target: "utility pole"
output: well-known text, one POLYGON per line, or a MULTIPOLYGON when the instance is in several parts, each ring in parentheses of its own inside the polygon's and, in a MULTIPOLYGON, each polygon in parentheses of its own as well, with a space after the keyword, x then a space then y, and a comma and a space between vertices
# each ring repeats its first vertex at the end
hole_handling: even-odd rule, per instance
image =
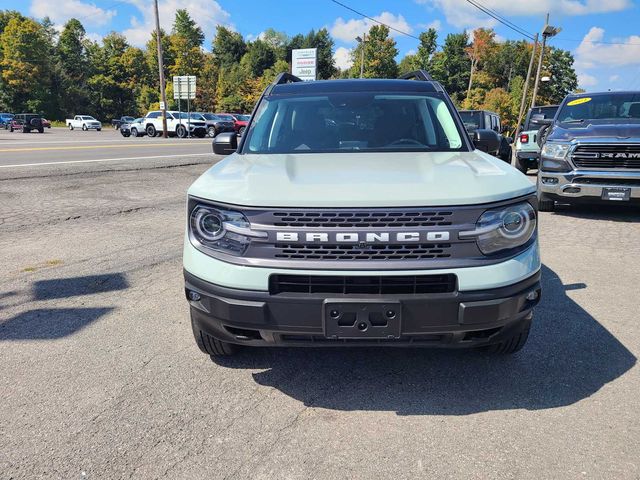
POLYGON ((547 39, 554 36, 558 34, 562 29, 558 27, 553 27, 549 25, 549 15, 547 12, 545 26, 541 36, 543 36, 542 47, 540 54, 534 87, 532 99, 532 109, 536 104, 536 99, 538 91, 539 84, 542 67, 543 60, 547 39))
POLYGON ((162 107, 161 109, 162 113, 163 135, 164 138, 168 138, 166 111, 166 102, 165 83, 163 63, 163 56, 161 40, 158 6, 158 0, 154 0, 155 19, 156 27, 157 54, 158 58, 159 77, 162 107))
POLYGON ((531 77, 538 43, 539 36, 536 32, 533 48, 526 78, 525 82, 523 86, 523 92, 521 100, 517 125, 514 141, 517 143, 521 128, 521 125, 523 118, 526 106, 526 101, 531 77))
POLYGON ((363 78, 364 74, 364 67, 365 53, 366 37, 366 33, 365 33, 362 38, 358 36, 356 39, 361 45, 361 57, 360 74, 360 78, 363 78))

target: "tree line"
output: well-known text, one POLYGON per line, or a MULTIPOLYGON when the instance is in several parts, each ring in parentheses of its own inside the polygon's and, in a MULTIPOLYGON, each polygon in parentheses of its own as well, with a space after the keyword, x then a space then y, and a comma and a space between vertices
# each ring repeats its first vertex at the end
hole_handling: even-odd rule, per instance
MULTIPOLYGON (((365 78, 394 78, 411 70, 424 69, 443 85, 460 108, 496 110, 508 125, 515 125, 533 45, 525 41, 497 41, 492 29, 477 29, 470 35, 465 32, 447 35, 440 46, 437 31, 430 29, 421 33, 415 50, 397 63, 398 49, 386 25, 375 25, 370 28, 365 42, 361 42, 350 52, 353 63, 349 69, 337 69, 334 58, 334 42, 326 28, 292 36, 270 28, 252 41, 223 26, 218 25, 209 52, 204 49, 205 34, 185 10, 177 10, 171 32, 159 30, 164 57, 168 108, 178 108, 173 98, 171 77, 175 75, 197 75, 199 88, 192 109, 204 111, 249 112, 264 89, 279 72, 290 71, 292 49, 318 48, 318 79, 359 77, 361 69, 365 78)), ((123 35, 113 32, 96 41, 90 40, 80 20, 71 19, 58 31, 48 18, 38 21, 14 11, 0 10, 0 111, 38 112, 55 121, 76 114, 90 114, 105 120, 127 114, 140 115, 159 106, 159 85, 155 30, 144 48, 131 45, 123 35)), ((571 53, 550 46, 546 50, 543 75, 552 79, 541 84, 537 104, 558 103, 567 94, 578 89, 571 53)))

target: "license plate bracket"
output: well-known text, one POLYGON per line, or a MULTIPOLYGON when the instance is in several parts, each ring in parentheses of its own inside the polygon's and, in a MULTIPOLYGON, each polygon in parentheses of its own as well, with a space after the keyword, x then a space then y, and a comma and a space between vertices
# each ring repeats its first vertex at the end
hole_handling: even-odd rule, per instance
POLYGON ((402 315, 400 302, 396 301, 337 300, 329 299, 324 302, 323 309, 323 320, 325 337, 333 339, 399 339, 401 332, 401 323, 402 315))
POLYGON ((603 187, 602 192, 602 199, 609 201, 629 201, 631 193, 631 188, 627 187, 603 187))

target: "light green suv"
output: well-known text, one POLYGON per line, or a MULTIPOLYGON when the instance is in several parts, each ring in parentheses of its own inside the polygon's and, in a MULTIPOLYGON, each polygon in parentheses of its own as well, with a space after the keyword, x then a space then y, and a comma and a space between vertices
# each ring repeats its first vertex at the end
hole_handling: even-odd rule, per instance
POLYGON ((229 155, 207 171, 189 187, 184 248, 185 295, 190 305, 193 330, 199 349, 212 356, 232 354, 240 346, 327 346, 480 347, 499 354, 517 352, 527 341, 534 307, 540 298, 540 261, 537 237, 536 187, 516 169, 474 147, 487 148, 495 136, 478 129, 471 141, 454 106, 442 87, 421 70, 395 80, 340 80, 305 82, 285 73, 264 91, 241 140, 235 133, 222 133, 213 140, 214 152, 229 155))

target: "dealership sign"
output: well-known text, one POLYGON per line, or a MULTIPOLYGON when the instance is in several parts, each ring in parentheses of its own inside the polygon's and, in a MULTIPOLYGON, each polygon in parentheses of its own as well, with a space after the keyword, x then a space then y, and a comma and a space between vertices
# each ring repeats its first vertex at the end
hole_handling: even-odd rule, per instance
POLYGON ((309 81, 316 80, 317 62, 317 48, 309 48, 307 49, 296 49, 292 50, 292 74, 305 81, 309 81))

